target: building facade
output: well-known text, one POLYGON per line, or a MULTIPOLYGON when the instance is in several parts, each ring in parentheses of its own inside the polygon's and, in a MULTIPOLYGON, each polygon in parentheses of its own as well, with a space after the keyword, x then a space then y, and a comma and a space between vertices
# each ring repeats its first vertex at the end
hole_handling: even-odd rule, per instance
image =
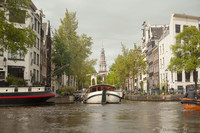
MULTIPOLYGON (((182 32, 184 27, 191 26, 196 26, 199 30, 200 28, 200 17, 183 14, 172 14, 169 25, 153 25, 147 24, 145 21, 143 24, 143 32, 142 43, 143 53, 146 54, 146 59, 148 64, 147 67, 147 74, 143 74, 142 77, 143 76, 142 80, 146 86, 147 88, 144 87, 144 90, 147 90, 147 92, 152 93, 152 90, 157 89, 163 89, 167 92, 174 90, 177 92, 185 93, 189 85, 194 85, 194 72, 187 73, 183 71, 181 73, 173 72, 172 72, 167 69, 169 64, 170 64, 170 60, 173 56, 171 49, 170 50, 171 45, 175 44, 176 40, 175 38, 178 33, 182 32)), ((197 78, 199 74, 200 76, 200 69, 197 69, 197 78)), ((198 77, 198 84, 200 84, 200 80, 198 77)))
MULTIPOLYGON (((150 93, 152 92, 150 91, 156 90, 158 87, 160 82, 159 81, 159 64, 158 43, 163 33, 165 26, 166 25, 151 25, 145 22, 144 22, 142 26, 143 26, 143 30, 142 45, 142 50, 144 55, 146 55, 147 67, 146 69, 147 73, 148 74, 143 74, 139 81, 137 79, 137 83, 138 82, 143 82, 143 88, 145 92, 150 93)), ((140 84, 138 83, 137 86, 140 86, 140 84)))
MULTIPOLYGON (((29 86, 34 85, 38 85, 40 82, 40 73, 41 75, 40 66, 40 50, 42 34, 42 19, 44 15, 43 14, 42 10, 37 10, 36 6, 32 3, 29 10, 25 12, 31 16, 25 19, 24 17, 24 22, 20 23, 16 21, 13 21, 16 27, 22 29, 27 27, 31 27, 31 29, 35 32, 36 36, 36 43, 32 48, 28 48, 27 53, 25 56, 21 55, 19 50, 18 55, 14 55, 8 50, 0 53, 0 69, 1 81, 5 82, 7 76, 11 75, 15 77, 23 78, 28 84, 29 86)), ((9 20, 10 15, 9 14, 7 20, 9 20)))
MULTIPOLYGON (((167 69, 167 68, 170 62, 170 59, 173 57, 171 49, 170 50, 171 45, 175 44, 176 40, 175 36, 179 33, 182 32, 184 27, 191 26, 196 26, 199 30, 200 18, 200 17, 183 14, 172 14, 169 26, 169 29, 166 29, 165 34, 161 38, 159 42, 159 61, 160 67, 159 74, 160 72, 160 77, 159 77, 162 84, 166 84, 166 87, 167 91, 172 89, 178 92, 182 92, 185 93, 188 87, 188 85, 194 85, 194 74, 193 72, 187 73, 184 71, 180 72, 182 73, 172 72, 167 69)), ((200 69, 197 69, 197 78, 199 74, 200 76, 200 69)), ((200 84, 200 81, 198 77, 198 84, 200 84)))

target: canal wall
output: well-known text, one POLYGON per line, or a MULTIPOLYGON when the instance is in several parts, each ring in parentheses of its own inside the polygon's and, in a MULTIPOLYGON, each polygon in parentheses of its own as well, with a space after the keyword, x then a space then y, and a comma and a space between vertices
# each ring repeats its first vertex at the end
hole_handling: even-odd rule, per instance
POLYGON ((58 96, 51 98, 46 102, 54 102, 56 104, 69 104, 74 103, 74 96, 58 96))
POLYGON ((178 95, 127 95, 123 98, 126 100, 137 101, 180 101, 180 97, 181 98, 184 96, 180 94, 176 94, 178 95))

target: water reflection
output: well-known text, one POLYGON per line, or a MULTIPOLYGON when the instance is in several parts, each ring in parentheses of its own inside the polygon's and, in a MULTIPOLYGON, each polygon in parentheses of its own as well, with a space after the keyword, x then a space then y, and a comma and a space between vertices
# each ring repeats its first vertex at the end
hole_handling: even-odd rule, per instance
POLYGON ((94 104, 64 104, 52 106, 47 106, 19 107, 0 107, 0 129, 1 133, 12 133, 10 132, 29 133, 41 132, 56 133, 54 132, 60 133, 73 132, 92 133, 101 132, 116 133, 131 132, 137 133, 171 132, 196 132, 200 130, 200 111, 184 111, 182 105, 178 102, 139 102, 125 101, 121 104, 110 104, 106 105, 94 104))

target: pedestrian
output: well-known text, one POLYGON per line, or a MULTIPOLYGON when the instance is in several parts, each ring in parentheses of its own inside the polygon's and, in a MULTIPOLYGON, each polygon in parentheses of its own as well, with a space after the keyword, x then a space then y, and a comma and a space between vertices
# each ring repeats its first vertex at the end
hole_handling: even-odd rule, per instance
POLYGON ((200 90, 198 89, 197 88, 197 92, 200 96, 200 90))
POLYGON ((195 96, 197 96, 197 98, 200 98, 200 96, 194 88, 194 86, 192 84, 189 89, 186 93, 183 98, 195 99, 195 96))
MULTIPOLYGON (((200 90, 198 89, 196 90, 197 94, 199 94, 200 96, 200 90)), ((197 95, 195 98, 198 99, 197 95)))

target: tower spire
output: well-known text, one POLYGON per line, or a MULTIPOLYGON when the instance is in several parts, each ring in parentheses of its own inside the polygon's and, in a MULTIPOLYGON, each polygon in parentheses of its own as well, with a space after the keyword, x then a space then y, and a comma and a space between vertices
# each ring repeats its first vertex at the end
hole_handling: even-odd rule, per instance
POLYGON ((102 44, 101 54, 100 59, 100 66, 99 64, 100 67, 99 72, 105 72, 106 70, 106 68, 107 64, 106 66, 105 54, 104 49, 102 44))
POLYGON ((105 54, 103 45, 103 41, 102 43, 102 46, 100 59, 100 63, 99 67, 100 67, 98 76, 99 74, 101 77, 101 83, 103 84, 105 81, 105 79, 108 74, 107 70, 106 69, 107 64, 106 66, 105 54))

